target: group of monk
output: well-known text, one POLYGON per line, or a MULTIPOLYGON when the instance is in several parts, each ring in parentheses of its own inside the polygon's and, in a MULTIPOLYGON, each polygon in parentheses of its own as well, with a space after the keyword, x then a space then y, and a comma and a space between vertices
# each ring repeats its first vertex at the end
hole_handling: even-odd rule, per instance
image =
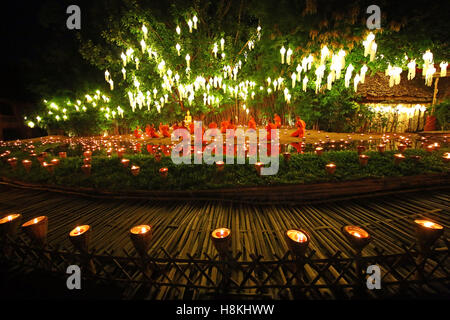
MULTIPOLYGON (((145 130, 145 135, 150 138, 170 137, 170 126, 159 123, 159 135, 153 124, 147 124, 145 130)), ((301 138, 304 137, 306 129, 306 123, 297 115, 295 125, 297 129, 289 136, 301 138)), ((282 120, 278 114, 274 114, 273 123, 270 119, 266 126, 267 134, 267 138, 271 139, 271 129, 280 129, 282 120)), ((187 126, 184 120, 180 122, 175 122, 171 128, 173 131, 179 129, 186 129, 192 134, 194 134, 194 122, 190 122, 187 126)), ((220 132, 225 134, 227 129, 236 130, 237 126, 231 119, 229 120, 225 120, 220 123, 220 132)), ((248 122, 248 129, 256 130, 256 122, 253 116, 251 116, 248 122)), ((138 125, 134 131, 135 138, 141 138, 144 134, 138 125)), ((214 129, 218 128, 217 122, 212 121, 208 126, 209 129, 214 129)), ((206 129, 202 126, 202 135, 206 129)))

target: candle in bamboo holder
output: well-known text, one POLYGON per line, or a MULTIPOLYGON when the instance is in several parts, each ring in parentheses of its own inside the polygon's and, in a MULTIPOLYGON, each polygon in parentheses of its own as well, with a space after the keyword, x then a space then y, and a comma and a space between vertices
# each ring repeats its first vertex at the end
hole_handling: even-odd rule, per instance
POLYGON ((315 153, 319 156, 321 156, 323 153, 323 148, 321 147, 316 147, 315 149, 315 153))
POLYGON ((83 156, 86 158, 91 158, 92 156, 92 152, 89 150, 87 150, 83 152, 83 156))
POLYGON ((444 230, 443 226, 435 222, 425 219, 418 219, 414 220, 416 227, 416 237, 419 245, 422 251, 426 251, 430 249, 430 248, 439 237, 443 234, 444 230))
POLYGON ((159 171, 161 177, 163 178, 167 178, 168 174, 168 168, 166 167, 162 167, 164 168, 160 168, 159 171))
POLYGON ((15 236, 17 233, 21 221, 22 215, 18 213, 13 213, 15 214, 10 214, 0 219, 0 236, 4 237, 4 236, 8 235, 9 236, 15 236))
POLYGON ((362 154, 360 155, 359 156, 359 164, 362 166, 367 166, 369 158, 370 158, 369 156, 362 154))
POLYGON ((284 161, 289 162, 291 158, 291 153, 289 152, 284 152, 283 155, 284 161))
POLYGON ((14 157, 13 158, 9 158, 7 161, 13 170, 15 170, 17 166, 17 163, 18 159, 14 157))
POLYGON ((133 176, 137 176, 140 172, 140 167, 135 165, 132 165, 131 168, 131 172, 133 176))
POLYGON ((160 162, 161 160, 161 155, 159 152, 155 154, 154 157, 156 162, 160 162))
POLYGON ((63 159, 67 158, 67 153, 65 152, 59 152, 59 157, 63 159))
POLYGON ((402 143, 398 145, 398 150, 401 154, 402 153, 406 150, 407 146, 404 144, 402 143))
POLYGON ((123 166, 125 168, 129 166, 130 160, 128 159, 123 158, 122 160, 121 158, 121 163, 123 166))
POLYGON ((425 147, 427 148, 425 148, 427 152, 432 153, 434 150, 434 145, 432 144, 429 145, 425 147))
POLYGON ((255 164, 255 168, 259 176, 260 174, 261 176, 261 168, 264 167, 264 163, 262 162, 256 162, 255 164))
POLYGON ((123 158, 123 156, 126 150, 123 148, 121 148, 117 150, 117 154, 119 159, 123 158))
POLYGON ((421 156, 417 155, 411 155, 410 158, 411 159, 415 161, 415 162, 419 162, 421 160, 421 156))
POLYGON ((328 173, 329 174, 333 175, 335 173, 336 169, 336 165, 334 163, 330 163, 325 166, 326 170, 328 173))
POLYGON ((130 229, 129 235, 132 242, 137 252, 141 255, 145 255, 147 251, 152 238, 152 230, 151 226, 147 225, 139 225, 130 229))
POLYGON ((81 166, 82 171, 85 175, 90 176, 91 172, 91 164, 85 164, 81 166))
POLYGON ((83 252, 87 252, 89 248, 89 247, 91 228, 89 225, 82 225, 74 228, 69 234, 69 238, 74 247, 79 250, 83 252))
POLYGON ((435 151, 439 151, 440 149, 440 144, 436 142, 433 144, 433 146, 435 151))
POLYGON ((27 159, 23 160, 22 159, 22 164, 26 171, 29 172, 30 172, 32 164, 32 161, 31 161, 27 159))
POLYGON ((385 144, 379 144, 378 146, 377 144, 377 149, 379 153, 384 153, 385 151, 385 144))
POLYGON ((111 157, 112 156, 112 152, 113 152, 111 148, 110 148, 108 149, 107 149, 106 153, 108 157, 111 157))
POLYGON ((288 247, 291 252, 297 257, 303 257, 309 245, 310 239, 310 237, 306 231, 302 230, 295 229, 291 229, 286 231, 285 236, 285 240, 288 247))
POLYGON ((30 237, 32 241, 36 242, 38 245, 43 246, 45 245, 47 241, 48 221, 48 217, 46 216, 39 216, 28 221, 22 225, 22 228, 29 237, 30 237))
POLYGON ((219 228, 214 230, 211 234, 211 239, 213 243, 214 246, 219 253, 219 255, 223 256, 227 255, 231 247, 231 230, 227 228, 219 228))
POLYGON ((442 157, 443 162, 445 163, 449 163, 450 161, 450 153, 448 152, 446 153, 444 153, 444 155, 442 157))
POLYGON ((85 164, 91 164, 91 158, 84 158, 83 160, 83 164, 87 165, 85 164))
POLYGON ((356 226, 347 225, 347 226, 342 227, 341 231, 353 247, 358 251, 362 250, 371 240, 370 234, 367 231, 360 227, 356 226))
POLYGON ((216 168, 217 172, 222 172, 224 170, 225 166, 225 165, 224 161, 216 161, 215 164, 216 164, 216 168))
POLYGON ((51 163, 43 162, 42 165, 50 174, 53 174, 54 172, 54 165, 51 163))
POLYGON ((60 160, 55 158, 56 159, 52 159, 51 162, 54 166, 55 167, 56 167, 60 164, 60 160))
POLYGON ((402 154, 395 154, 394 157, 394 161, 395 165, 398 165, 405 160, 405 156, 402 154))

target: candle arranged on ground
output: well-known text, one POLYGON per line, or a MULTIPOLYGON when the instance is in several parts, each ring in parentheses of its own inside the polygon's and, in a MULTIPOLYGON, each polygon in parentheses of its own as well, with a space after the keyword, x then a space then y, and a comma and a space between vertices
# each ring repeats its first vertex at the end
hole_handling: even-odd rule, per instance
POLYGON ((159 171, 161 177, 163 178, 167 178, 168 174, 168 168, 166 167, 162 167, 164 168, 160 168, 159 171))
POLYGON ((402 154, 395 154, 394 157, 394 162, 396 165, 400 164, 404 159, 405 161, 405 156, 402 154))
POLYGON ((326 170, 329 174, 334 174, 336 170, 336 165, 334 163, 330 163, 325 166, 326 170))
POLYGON ((43 162, 42 165, 49 173, 53 173, 54 171, 54 165, 51 163, 43 162))
POLYGON ((9 215, 8 215, 0 219, 0 224, 3 224, 8 223, 20 217, 22 215, 18 214, 11 214, 9 215))
POLYGON ((67 153, 65 152, 59 152, 59 157, 62 158, 67 158, 67 153))
POLYGON ((222 239, 227 237, 231 234, 231 230, 227 228, 217 228, 219 229, 215 229, 212 233, 212 237, 218 239, 222 239))
POLYGON ((321 156, 323 153, 323 148, 321 147, 316 147, 315 149, 315 153, 319 156, 321 156))
POLYGON ((216 166, 218 172, 225 170, 224 169, 225 164, 224 161, 217 161, 215 162, 216 166))
POLYGON ((366 166, 368 163, 368 161, 370 157, 366 155, 361 154, 360 156, 359 154, 359 162, 361 166, 366 166))
POLYGON ((83 154, 85 158, 91 158, 92 154, 92 152, 88 150, 86 152, 85 150, 83 154))
POLYGON ((61 160, 54 158, 56 159, 52 159, 51 162, 55 167, 59 165, 60 161, 61 160))
POLYGON ((433 144, 434 150, 439 151, 440 147, 440 144, 436 142, 433 144))
POLYGON ((130 229, 130 232, 133 234, 144 234, 150 231, 151 229, 152 228, 148 225, 139 225, 130 229))
POLYGON ((10 158, 7 160, 10 165, 13 168, 11 169, 15 169, 17 165, 17 158, 13 157, 14 158, 10 158))
POLYGON ((284 152, 283 155, 284 159, 286 162, 290 160, 291 158, 291 153, 289 152, 284 152))
POLYGON ((443 156, 442 157, 442 158, 444 162, 445 163, 449 163, 450 161, 450 153, 448 152, 446 154, 445 152, 443 156))
POLYGON ((36 242, 40 245, 44 245, 47 241, 48 221, 48 217, 46 216, 40 216, 32 219, 28 221, 22 225, 22 228, 32 240, 36 242))
POLYGON ((430 153, 434 151, 434 145, 431 144, 431 145, 426 146, 426 151, 430 153))
POLYGON ((37 224, 43 221, 46 217, 47 216, 40 216, 35 218, 34 218, 28 221, 21 226, 26 227, 28 226, 37 224))
POLYGON ((444 228, 443 227, 443 226, 434 222, 427 220, 418 219, 414 220, 415 223, 426 228, 439 230, 444 228))
POLYGON ((91 164, 83 164, 81 168, 84 174, 88 176, 91 174, 91 164))
POLYGON ((307 241, 308 239, 307 235, 304 233, 298 230, 288 230, 286 233, 289 238, 296 242, 303 243, 307 241))
POLYGON ((90 226, 88 225, 81 225, 83 226, 78 226, 76 227, 69 233, 70 237, 76 237, 81 235, 88 231, 90 228, 90 226))
POLYGON ((137 176, 138 175, 140 171, 140 167, 135 165, 132 165, 131 170, 131 174, 132 172, 133 176, 137 176))
POLYGON ((83 162, 86 166, 86 164, 91 164, 91 158, 85 158, 84 157, 83 162))
POLYGON ((29 172, 31 168, 32 164, 32 161, 25 159, 26 160, 22 160, 22 164, 26 171, 29 172))
POLYGON ((406 150, 407 146, 404 144, 399 144, 398 146, 398 150, 402 153, 406 150))
POLYGON ((119 158, 122 158, 124 153, 125 153, 126 150, 123 148, 121 148, 117 150, 117 154, 119 158))
POLYGON ((125 159, 121 159, 121 163, 125 168, 128 167, 128 166, 130 162, 130 161, 131 160, 127 159, 123 158, 125 159))
POLYGON ((378 152, 383 153, 384 153, 385 149, 385 144, 381 144, 377 145, 377 148, 378 152))
POLYGON ((264 167, 264 163, 262 162, 256 162, 255 164, 255 168, 258 174, 261 175, 261 168, 264 167))
POLYGON ((344 231, 348 233, 350 235, 356 238, 368 238, 369 236, 368 232, 361 228, 356 226, 345 226, 344 229, 344 231))

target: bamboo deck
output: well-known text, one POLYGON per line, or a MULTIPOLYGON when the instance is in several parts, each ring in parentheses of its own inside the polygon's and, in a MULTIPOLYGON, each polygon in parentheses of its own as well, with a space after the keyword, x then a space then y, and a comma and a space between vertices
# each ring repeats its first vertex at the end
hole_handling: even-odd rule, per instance
POLYGON ((302 228, 311 233, 311 248, 317 251, 318 257, 332 256, 337 250, 342 251, 343 257, 351 255, 351 249, 339 230, 343 225, 352 224, 365 227, 375 240, 364 250, 367 255, 376 254, 375 247, 384 249, 387 254, 401 252, 403 245, 408 245, 414 242, 413 218, 424 216, 441 224, 448 229, 450 225, 450 188, 438 191, 408 193, 365 199, 354 199, 310 205, 268 205, 228 203, 213 201, 188 201, 121 200, 93 199, 34 190, 26 190, 0 186, 0 215, 20 211, 24 221, 40 215, 47 215, 49 219, 48 242, 53 246, 71 247, 68 237, 68 232, 78 224, 90 224, 93 230, 91 243, 98 253, 104 251, 119 254, 124 250, 134 251, 127 232, 132 226, 140 224, 151 224, 154 229, 151 250, 157 251, 162 247, 169 253, 181 258, 189 256, 200 257, 205 253, 212 255, 216 253, 209 237, 212 230, 219 227, 229 227, 232 231, 232 248, 234 252, 242 251, 242 260, 250 260, 250 254, 262 255, 266 260, 282 256, 287 250, 283 237, 284 231, 290 228, 302 228))

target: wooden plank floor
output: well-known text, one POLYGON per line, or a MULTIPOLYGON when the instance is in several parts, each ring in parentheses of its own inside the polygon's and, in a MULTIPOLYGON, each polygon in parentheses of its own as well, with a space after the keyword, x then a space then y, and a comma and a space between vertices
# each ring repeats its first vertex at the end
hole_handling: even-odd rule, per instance
POLYGON ((281 256, 286 252, 287 248, 283 240, 283 233, 286 229, 295 227, 302 228, 310 232, 312 238, 311 248, 316 250, 319 257, 326 257, 339 250, 343 251, 343 256, 349 255, 350 248, 340 232, 341 225, 352 224, 363 226, 368 229, 375 240, 365 250, 365 254, 375 254, 374 246, 384 249, 388 253, 401 253, 401 244, 411 244, 414 240, 413 218, 425 216, 438 222, 448 228, 450 227, 450 189, 421 193, 410 193, 365 199, 341 201, 310 205, 285 206, 255 205, 233 203, 209 202, 112 200, 85 198, 33 190, 17 189, 0 185, 0 215, 16 212, 21 212, 24 221, 40 215, 47 215, 49 219, 49 229, 48 238, 51 245, 60 244, 64 247, 71 247, 68 237, 69 231, 78 224, 89 224, 93 227, 92 244, 99 251, 108 250, 120 255, 123 249, 133 251, 128 235, 129 228, 138 224, 149 224, 155 227, 151 250, 163 247, 171 254, 178 253, 180 258, 189 254, 200 258, 205 253, 212 254, 216 253, 208 236, 213 229, 224 226, 233 229, 232 246, 235 252, 242 251, 242 259, 250 259, 249 254, 254 253, 263 255, 265 259, 273 259, 275 255, 281 256))

